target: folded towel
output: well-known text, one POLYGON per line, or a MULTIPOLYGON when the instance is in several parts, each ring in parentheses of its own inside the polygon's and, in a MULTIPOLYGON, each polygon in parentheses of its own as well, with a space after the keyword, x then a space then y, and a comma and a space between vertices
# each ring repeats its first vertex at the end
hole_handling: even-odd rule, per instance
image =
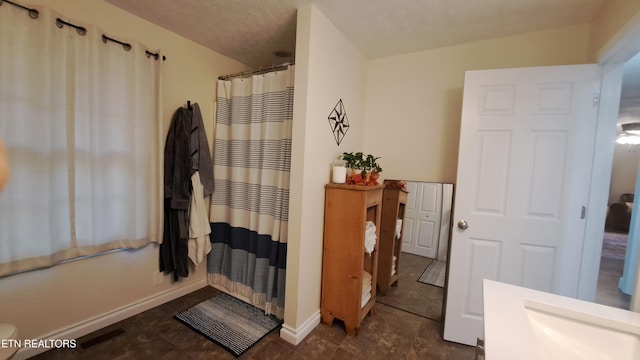
POLYGON ((397 256, 393 256, 392 259, 391 276, 395 275, 396 271, 397 256))
POLYGON ((362 294, 369 293, 372 291, 372 276, 369 272, 363 271, 362 288, 362 294))
POLYGON ((371 283, 372 281, 372 275, 366 271, 363 270, 363 284, 367 283, 371 283))
POLYGON ((398 219, 396 223, 395 235, 397 239, 401 237, 402 223, 403 220, 402 219, 398 219))
POLYGON ((374 250, 377 239, 376 232, 376 227, 374 223, 370 221, 367 221, 365 225, 365 245, 364 243, 365 250, 367 254, 371 254, 374 250))
POLYGON ((365 306, 371 298, 371 293, 369 292, 367 293, 362 295, 361 302, 361 308, 365 306))
POLYGON ((362 294, 369 293, 372 291, 372 283, 370 282, 367 283, 363 283, 362 294))
POLYGON ((361 308, 364 307, 371 298, 372 294, 373 287, 372 284, 372 275, 366 271, 363 270, 362 288, 361 307, 361 308))

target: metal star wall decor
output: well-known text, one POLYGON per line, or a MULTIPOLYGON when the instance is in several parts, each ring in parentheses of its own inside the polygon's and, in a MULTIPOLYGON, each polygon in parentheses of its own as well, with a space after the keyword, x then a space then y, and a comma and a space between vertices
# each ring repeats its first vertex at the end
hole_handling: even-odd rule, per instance
POLYGON ((329 124, 330 126, 337 144, 339 145, 349 129, 349 123, 346 112, 341 98, 336 105, 330 113, 328 117, 329 124))

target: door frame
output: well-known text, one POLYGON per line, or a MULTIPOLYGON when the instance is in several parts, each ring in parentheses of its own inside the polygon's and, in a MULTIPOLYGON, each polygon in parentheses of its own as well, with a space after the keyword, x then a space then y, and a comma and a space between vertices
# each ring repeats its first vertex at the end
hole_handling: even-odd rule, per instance
MULTIPOLYGON (((596 60, 603 68, 599 110, 593 160, 589 200, 587 208, 586 234, 582 257, 581 272, 578 288, 578 298, 589 301, 594 301, 596 292, 601 252, 611 176, 611 171, 613 162, 614 146, 624 64, 640 51, 640 12, 631 19, 627 25, 596 54, 596 60)), ((639 290, 640 276, 638 275, 630 306, 632 311, 640 311, 640 300, 636 295, 639 290)), ((635 272, 640 275, 640 266, 635 272)))

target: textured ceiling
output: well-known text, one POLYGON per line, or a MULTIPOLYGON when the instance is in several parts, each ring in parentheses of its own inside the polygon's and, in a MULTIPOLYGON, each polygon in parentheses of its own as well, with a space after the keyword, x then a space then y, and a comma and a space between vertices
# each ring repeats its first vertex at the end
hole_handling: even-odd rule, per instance
POLYGON ((277 51, 286 51, 295 54, 296 8, 308 3, 312 0, 134 0, 105 0, 105 1, 222 54, 252 67, 267 66, 293 60, 293 56, 282 58, 273 55, 277 51))
MULTIPOLYGON (((590 22, 606 0, 134 0, 105 0, 105 1, 222 54, 254 68, 265 67, 293 60, 295 52, 296 8, 313 3, 370 59, 396 55, 456 44, 590 22), (275 51, 286 51, 293 55, 286 57, 276 57, 275 51)), ((620 107, 620 122, 628 122, 640 118, 640 57, 636 57, 626 68, 620 107)))
POLYGON ((317 0, 317 5, 330 20, 371 58, 383 57, 490 38, 508 36, 538 30, 590 22, 605 0, 392 0, 358 0, 354 1, 334 0, 317 0))
POLYGON ((370 58, 384 57, 484 39, 513 35, 532 31, 590 22, 605 0, 135 0, 104 0, 107 2, 252 67, 267 66, 293 60, 293 56, 284 58, 275 56, 275 51, 295 52, 296 9, 312 2, 358 47, 370 58))

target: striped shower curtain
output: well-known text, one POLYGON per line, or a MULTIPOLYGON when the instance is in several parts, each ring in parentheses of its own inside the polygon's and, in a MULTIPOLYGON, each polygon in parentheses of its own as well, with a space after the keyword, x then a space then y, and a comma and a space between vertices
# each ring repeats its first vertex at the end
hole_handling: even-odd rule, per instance
POLYGON ((291 141, 293 109, 293 90, 294 66, 285 70, 229 81, 219 80, 217 86, 217 104, 214 155, 214 174, 215 186, 210 205, 210 213, 212 250, 208 256, 207 268, 209 284, 241 297, 279 318, 283 317, 286 265, 291 141))

